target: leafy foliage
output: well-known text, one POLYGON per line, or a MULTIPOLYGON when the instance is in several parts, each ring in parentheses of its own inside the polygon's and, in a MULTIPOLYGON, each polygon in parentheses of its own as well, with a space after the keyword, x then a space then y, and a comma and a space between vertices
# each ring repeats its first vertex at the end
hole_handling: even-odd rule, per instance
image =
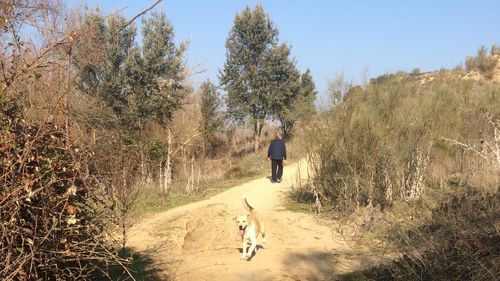
POLYGON ((76 60, 76 65, 79 71, 79 88, 88 95, 101 97, 117 115, 124 126, 130 127, 140 123, 143 128, 144 122, 153 120, 166 124, 172 117, 173 112, 179 108, 188 90, 183 84, 185 78, 183 56, 185 45, 176 46, 174 42, 174 32, 164 13, 154 13, 148 18, 143 21, 142 35, 143 47, 137 46, 135 42, 136 31, 134 27, 121 28, 127 23, 122 16, 115 15, 105 18, 96 11, 90 11, 84 17, 81 28, 89 34, 89 38, 80 45, 79 53, 84 59, 76 60), (102 45, 106 47, 99 52, 87 45, 102 45))
POLYGON ((296 82, 298 77, 294 62, 289 59, 290 49, 285 45, 278 45, 278 31, 264 11, 261 5, 257 5, 254 9, 246 8, 236 15, 233 26, 226 41, 227 54, 224 67, 220 74, 220 81, 222 88, 227 92, 226 101, 228 116, 239 123, 250 122, 253 127, 255 139, 255 150, 257 150, 264 122, 278 112, 283 106, 283 102, 287 99, 286 95, 290 95, 290 87, 296 82))
POLYGON ((269 89, 272 94, 270 101, 270 114, 275 118, 280 121, 285 135, 290 134, 293 123, 289 114, 293 104, 296 99, 299 92, 300 82, 300 74, 295 66, 295 61, 290 59, 290 49, 287 45, 283 44, 273 48, 269 55, 266 67, 266 72, 270 78, 268 84, 269 89))
POLYGON ((301 74, 296 68, 295 60, 290 57, 290 47, 285 44, 278 44, 278 31, 264 11, 261 5, 257 5, 254 9, 246 8, 236 15, 233 26, 226 41, 227 54, 225 63, 220 75, 221 85, 227 94, 226 98, 227 110, 230 117, 240 123, 249 122, 253 125, 256 144, 255 150, 258 146, 258 140, 261 134, 263 124, 266 120, 273 119, 280 121, 283 131, 287 134, 291 133, 294 123, 303 116, 301 106, 310 109, 314 107, 313 103, 315 91, 309 71, 303 78, 305 84, 301 85, 301 74))
POLYGON ((299 77, 301 78, 297 81, 299 84, 297 88, 291 88, 286 96, 286 100, 281 103, 276 109, 276 115, 281 124, 281 128, 285 135, 289 136, 293 134, 294 125, 297 121, 312 120, 316 113, 315 103, 317 91, 309 69, 299 77))
POLYGON ((141 61, 138 65, 143 68, 131 73, 141 77, 140 81, 132 82, 137 98, 137 109, 140 116, 145 117, 154 117, 158 121, 163 124, 170 120, 174 111, 179 109, 186 94, 189 89, 185 87, 184 82, 185 77, 183 56, 186 46, 182 43, 178 48, 174 43, 174 35, 173 28, 163 12, 159 13, 153 12, 152 16, 143 21, 143 27, 142 31, 143 35, 142 61, 137 56, 136 61, 141 61))
POLYGON ((213 85, 210 81, 206 81, 200 86, 201 94, 201 119, 200 130, 207 147, 209 155, 215 155, 217 143, 216 144, 215 133, 223 124, 219 110, 220 110, 221 102, 219 94, 215 85, 213 85))
POLYGON ((82 91, 90 95, 98 95, 117 115, 125 115, 129 108, 129 92, 125 91, 126 85, 126 69, 123 67, 133 46, 136 32, 135 27, 128 27, 120 32, 121 27, 125 25, 126 19, 119 15, 112 15, 106 19, 96 11, 89 11, 85 16, 83 24, 80 28, 86 31, 90 36, 87 43, 103 46, 103 50, 97 52, 100 59, 95 59, 95 49, 91 49, 84 45, 79 47, 79 55, 88 59, 76 60, 76 65, 79 69, 80 74, 79 87, 82 91))
POLYGON ((221 85, 227 93, 226 102, 229 115, 236 120, 243 121, 249 119, 255 125, 254 134, 260 135, 261 126, 258 126, 268 117, 269 111, 269 106, 272 94, 268 86, 270 78, 265 71, 267 62, 271 51, 277 44, 277 39, 278 31, 265 13, 261 5, 257 5, 253 10, 247 7, 242 12, 237 14, 235 18, 233 27, 230 32, 226 42, 227 54, 226 61, 220 77, 221 85))

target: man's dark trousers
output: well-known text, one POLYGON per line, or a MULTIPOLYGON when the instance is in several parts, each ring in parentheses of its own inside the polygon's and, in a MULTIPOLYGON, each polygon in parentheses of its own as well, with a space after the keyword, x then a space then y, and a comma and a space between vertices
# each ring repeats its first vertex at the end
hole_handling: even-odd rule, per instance
POLYGON ((272 181, 275 182, 278 180, 281 181, 283 172, 283 160, 280 160, 272 159, 272 181))

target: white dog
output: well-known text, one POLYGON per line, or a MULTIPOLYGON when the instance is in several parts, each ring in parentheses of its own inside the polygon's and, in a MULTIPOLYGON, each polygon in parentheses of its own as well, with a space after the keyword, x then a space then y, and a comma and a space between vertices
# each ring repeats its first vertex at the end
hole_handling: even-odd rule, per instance
POLYGON ((260 233, 262 237, 262 243, 265 244, 265 233, 264 222, 262 218, 247 201, 244 195, 241 200, 244 207, 249 213, 249 214, 236 217, 239 233, 242 239, 242 254, 241 259, 248 259, 252 257, 253 252, 257 250, 257 237, 260 233), (247 253, 247 247, 250 243, 250 247, 247 253))

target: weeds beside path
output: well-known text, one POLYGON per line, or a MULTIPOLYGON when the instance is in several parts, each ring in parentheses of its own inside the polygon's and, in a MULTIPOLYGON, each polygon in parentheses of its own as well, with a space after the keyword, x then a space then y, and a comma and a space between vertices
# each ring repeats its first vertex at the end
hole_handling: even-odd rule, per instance
POLYGON ((202 200, 208 199, 230 188, 252 180, 265 177, 269 169, 267 161, 262 155, 265 153, 263 150, 258 153, 245 156, 235 165, 227 169, 225 174, 219 179, 212 179, 208 181, 204 181, 200 182, 196 194, 187 194, 181 191, 179 187, 175 188, 166 196, 159 194, 157 190, 147 189, 143 190, 139 195, 132 210, 131 215, 133 221, 139 221, 160 212, 164 212, 173 208, 202 200))

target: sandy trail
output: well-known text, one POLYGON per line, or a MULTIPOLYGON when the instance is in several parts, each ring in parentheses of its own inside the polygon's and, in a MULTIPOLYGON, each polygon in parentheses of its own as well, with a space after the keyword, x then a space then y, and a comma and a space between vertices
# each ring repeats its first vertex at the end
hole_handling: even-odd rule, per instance
POLYGON ((287 189, 297 181, 301 175, 306 176, 305 166, 303 161, 285 166, 283 183, 273 184, 266 178, 257 179, 232 188, 209 199, 179 207, 153 216, 136 224, 130 232, 129 245, 141 252, 149 255, 154 261, 153 267, 160 273, 159 279, 166 280, 333 280, 340 274, 350 272, 367 264, 372 264, 378 258, 365 249, 353 249, 337 234, 331 229, 332 221, 327 222, 312 215, 287 211, 282 204, 287 189), (242 194, 246 194, 248 200, 253 207, 263 215, 266 221, 266 236, 267 242, 250 261, 240 260, 241 243, 237 233, 236 224, 232 219, 236 216, 245 213, 240 200, 242 194))

